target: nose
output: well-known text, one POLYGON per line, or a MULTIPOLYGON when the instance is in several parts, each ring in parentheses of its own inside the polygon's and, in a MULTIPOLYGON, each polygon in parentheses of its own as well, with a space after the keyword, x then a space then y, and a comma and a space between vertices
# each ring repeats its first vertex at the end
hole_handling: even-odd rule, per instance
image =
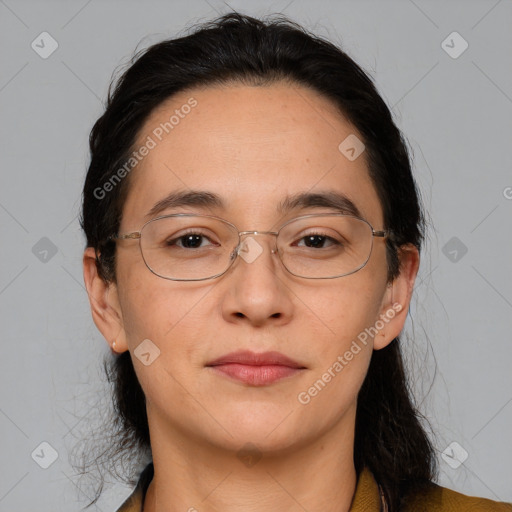
MULTIPOLYGON (((271 320, 280 324, 288 322, 292 316, 293 306, 289 287, 284 285, 283 274, 287 271, 283 268, 279 270, 280 260, 264 254, 269 248, 268 243, 263 243, 262 237, 257 241, 255 235, 268 234, 275 235, 275 232, 245 232, 241 234, 246 235, 237 248, 236 253, 245 262, 240 262, 231 270, 228 285, 222 307, 225 320, 241 322, 243 318, 254 326, 260 326, 271 320)), ((271 241, 275 245, 269 249, 271 255, 277 254, 275 239, 271 241)))

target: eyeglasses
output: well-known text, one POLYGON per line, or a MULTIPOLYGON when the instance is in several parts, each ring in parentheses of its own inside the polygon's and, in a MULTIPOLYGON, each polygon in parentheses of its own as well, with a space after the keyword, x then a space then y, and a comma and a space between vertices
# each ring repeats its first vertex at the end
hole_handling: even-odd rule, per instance
POLYGON ((342 277, 356 272, 365 266, 371 255, 374 237, 389 238, 392 231, 376 231, 365 219, 337 213, 304 215, 288 221, 277 231, 240 231, 230 222, 215 216, 180 213, 157 217, 145 223, 139 231, 111 236, 111 240, 138 239, 142 257, 149 270, 161 278, 179 281, 198 281, 216 278, 226 273, 239 255, 250 264, 263 252, 263 247, 252 237, 258 235, 275 235, 275 246, 271 252, 278 255, 285 269, 294 276, 310 279, 328 279, 342 277))

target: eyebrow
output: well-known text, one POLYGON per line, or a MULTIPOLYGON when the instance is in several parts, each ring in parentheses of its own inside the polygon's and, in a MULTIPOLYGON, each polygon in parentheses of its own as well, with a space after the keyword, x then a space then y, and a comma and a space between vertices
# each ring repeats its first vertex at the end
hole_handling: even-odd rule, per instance
MULTIPOLYGON (((345 195, 339 192, 330 191, 313 193, 305 192, 287 196, 277 205, 276 209, 279 214, 285 214, 297 210, 315 208, 326 208, 343 214, 361 217, 361 214, 356 204, 345 195)), ((210 191, 194 190, 184 192, 173 192, 155 204, 144 217, 151 218, 169 209, 185 206, 194 206, 203 209, 226 209, 226 204, 220 196, 210 191)))

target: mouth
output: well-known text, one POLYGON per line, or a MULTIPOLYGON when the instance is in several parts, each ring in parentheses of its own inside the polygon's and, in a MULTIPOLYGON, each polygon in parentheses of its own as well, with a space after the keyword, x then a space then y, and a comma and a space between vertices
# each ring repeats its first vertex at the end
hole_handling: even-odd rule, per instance
POLYGON ((285 378, 294 376, 298 374, 306 368, 299 363, 278 352, 267 352, 258 354, 250 351, 240 351, 224 355, 217 359, 206 364, 206 367, 211 368, 215 373, 235 380, 240 381, 252 386, 262 386, 269 385, 285 378))

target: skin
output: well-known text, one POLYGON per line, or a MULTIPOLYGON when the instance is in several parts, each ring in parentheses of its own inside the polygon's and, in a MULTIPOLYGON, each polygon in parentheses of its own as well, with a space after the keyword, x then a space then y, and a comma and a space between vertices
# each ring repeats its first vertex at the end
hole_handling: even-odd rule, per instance
MULTIPOLYGON (((375 238, 371 256, 365 267, 352 275, 330 280, 308 280, 292 276, 281 265, 277 255, 270 253, 274 237, 256 237, 264 252, 251 264, 238 257, 233 267, 221 278, 197 282, 176 282, 156 277, 143 263, 136 240, 119 241, 117 252, 117 285, 103 282, 97 274, 92 247, 84 252, 84 276, 95 324, 109 343, 116 341, 116 352, 130 351, 137 376, 145 393, 155 472, 144 505, 144 512, 305 510, 348 511, 356 484, 353 452, 356 398, 367 371, 372 351, 382 349, 400 333, 405 321, 419 262, 418 250, 412 246, 404 246, 400 254, 403 270, 394 283, 387 283, 384 239, 375 238), (279 351, 307 367, 296 375, 263 387, 254 387, 216 374, 204 365, 217 357, 239 349, 279 351), (403 307, 324 389, 305 406, 298 402, 297 394, 308 389, 348 349, 354 339, 397 303, 403 307), (162 351, 150 366, 143 365, 133 353, 143 339, 149 339, 162 351), (256 446, 261 457, 253 466, 244 465, 236 455, 247 442, 256 446)), ((141 129, 138 143, 143 143, 155 128, 193 95, 199 104, 132 170, 130 188, 123 212, 120 234, 141 229, 149 209, 172 190, 205 189, 219 194, 227 204, 226 210, 202 210, 197 207, 182 207, 164 213, 213 213, 235 224, 241 230, 273 230, 289 218, 308 213, 329 213, 330 209, 300 210, 284 218, 276 212, 276 205, 286 194, 333 190, 349 196, 376 230, 384 229, 381 205, 369 176, 365 154, 351 162, 340 153, 337 146, 350 134, 359 134, 325 97, 301 86, 277 83, 266 87, 231 85, 202 88, 179 93, 159 106, 141 129)))

